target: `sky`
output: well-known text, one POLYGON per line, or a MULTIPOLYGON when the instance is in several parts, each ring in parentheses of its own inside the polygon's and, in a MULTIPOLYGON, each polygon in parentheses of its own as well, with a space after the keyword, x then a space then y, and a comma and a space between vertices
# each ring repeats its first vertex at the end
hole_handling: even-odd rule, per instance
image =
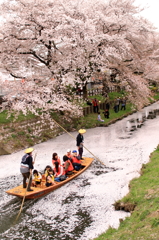
POLYGON ((135 0, 136 5, 141 5, 142 7, 146 7, 146 8, 141 14, 141 15, 149 20, 149 21, 153 23, 155 27, 157 27, 159 30, 159 0, 135 0))

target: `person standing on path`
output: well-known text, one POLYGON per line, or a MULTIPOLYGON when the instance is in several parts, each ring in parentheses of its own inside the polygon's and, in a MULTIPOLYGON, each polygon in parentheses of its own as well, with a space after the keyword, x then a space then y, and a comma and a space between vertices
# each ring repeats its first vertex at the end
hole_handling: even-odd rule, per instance
POLYGON ((117 114, 118 113, 120 104, 120 98, 116 98, 118 99, 115 99, 114 106, 114 110, 117 114))
POLYGON ((123 98, 121 102, 121 110, 124 110, 122 109, 126 110, 126 98, 123 98))
POLYGON ((119 96, 116 100, 117 109, 117 113, 120 109, 120 106, 121 100, 119 96))
POLYGON ((98 105, 99 103, 97 99, 96 98, 92 101, 93 107, 93 109, 94 113, 98 113, 98 109, 99 109, 98 105))
POLYGON ((108 120, 109 116, 109 109, 105 109, 105 111, 103 113, 106 119, 107 118, 108 120))
POLYGON ((108 102, 106 102, 106 110, 108 110, 109 112, 110 107, 110 103, 108 102))
POLYGON ((83 148, 84 139, 83 134, 87 131, 85 129, 81 129, 78 131, 79 133, 76 138, 77 144, 76 143, 80 157, 82 160, 83 148))
POLYGON ((23 188, 26 188, 27 186, 27 191, 32 191, 34 190, 29 187, 31 187, 32 179, 32 169, 34 168, 33 165, 34 164, 33 160, 32 153, 34 149, 33 148, 29 148, 25 150, 25 154, 26 153, 22 158, 20 168, 20 172, 22 173, 23 179, 23 188), (26 183, 27 177, 29 179, 28 186, 26 183))

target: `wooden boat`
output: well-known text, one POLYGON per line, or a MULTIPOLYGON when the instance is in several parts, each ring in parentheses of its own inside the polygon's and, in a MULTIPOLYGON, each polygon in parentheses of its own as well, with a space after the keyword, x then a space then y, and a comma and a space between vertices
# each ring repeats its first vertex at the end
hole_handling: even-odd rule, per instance
POLYGON ((81 160, 83 166, 84 166, 81 170, 77 171, 74 171, 72 175, 68 176, 69 177, 65 180, 60 182, 55 182, 56 184, 52 186, 48 187, 45 186, 45 179, 43 179, 41 185, 37 187, 33 187, 31 188, 35 191, 29 192, 25 190, 27 189, 23 188, 23 185, 18 186, 12 189, 6 191, 6 193, 8 193, 10 195, 16 196, 20 198, 31 199, 36 199, 42 197, 60 187, 73 179, 78 176, 86 170, 91 164, 93 160, 93 158, 84 158, 84 160, 81 160))

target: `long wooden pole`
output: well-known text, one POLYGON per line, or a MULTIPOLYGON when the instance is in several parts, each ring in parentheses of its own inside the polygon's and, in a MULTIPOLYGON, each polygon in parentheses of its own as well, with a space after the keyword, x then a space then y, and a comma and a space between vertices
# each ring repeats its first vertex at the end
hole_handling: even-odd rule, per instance
MULTIPOLYGON (((74 139, 76 140, 77 139, 64 128, 56 121, 53 119, 54 122, 61 128, 69 135, 74 139)), ((98 160, 101 164, 105 165, 101 160, 92 153, 89 149, 84 146, 82 147, 85 148, 90 154, 94 156, 94 158, 98 160)))

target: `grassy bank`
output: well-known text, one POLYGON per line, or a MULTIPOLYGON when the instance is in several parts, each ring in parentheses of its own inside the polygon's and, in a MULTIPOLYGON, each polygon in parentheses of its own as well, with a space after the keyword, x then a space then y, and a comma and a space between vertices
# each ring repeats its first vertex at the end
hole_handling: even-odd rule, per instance
POLYGON ((136 205, 135 209, 129 218, 126 218, 126 220, 121 222, 119 229, 117 230, 110 228, 107 232, 95 239, 98 240, 159 240, 159 146, 151 155, 150 162, 142 167, 141 173, 140 177, 131 181, 130 186, 130 191, 128 195, 123 198, 120 202, 125 203, 131 203, 136 205))
POLYGON ((106 126, 112 123, 112 122, 122 118, 132 113, 134 109, 132 104, 130 103, 128 103, 126 107, 126 110, 121 110, 117 113, 114 112, 113 108, 110 108, 110 114, 109 119, 106 119, 104 116, 103 111, 102 109, 98 110, 100 111, 101 118, 105 121, 103 122, 101 122, 97 120, 97 118, 98 114, 96 113, 89 114, 85 116, 80 118, 78 121, 77 129, 80 128, 86 128, 86 129, 95 127, 100 126, 106 126))
MULTIPOLYGON (((11 123, 13 122, 15 118, 14 119, 14 114, 12 114, 9 116, 8 117, 8 113, 6 110, 0 113, 0 124, 6 124, 11 123)), ((31 113, 29 113, 25 116, 24 114, 20 113, 17 118, 16 121, 17 122, 26 121, 32 119, 36 118, 35 117, 35 115, 31 113)))

